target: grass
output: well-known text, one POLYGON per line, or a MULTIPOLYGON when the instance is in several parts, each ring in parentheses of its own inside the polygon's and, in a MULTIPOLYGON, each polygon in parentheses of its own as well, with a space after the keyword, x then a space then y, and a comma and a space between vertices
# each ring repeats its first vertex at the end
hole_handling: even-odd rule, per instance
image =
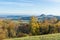
POLYGON ((46 35, 34 36, 30 36, 18 38, 15 38, 11 39, 13 38, 9 39, 4 39, 7 40, 60 40, 60 33, 56 33, 58 34, 50 34, 46 35))

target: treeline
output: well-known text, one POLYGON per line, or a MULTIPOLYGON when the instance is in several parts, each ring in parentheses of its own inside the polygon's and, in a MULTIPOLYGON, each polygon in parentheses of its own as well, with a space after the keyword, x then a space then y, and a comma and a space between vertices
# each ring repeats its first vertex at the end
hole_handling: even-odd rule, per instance
POLYGON ((26 36, 39 35, 49 34, 56 33, 60 33, 60 21, 56 18, 52 18, 48 20, 48 19, 43 20, 45 21, 38 21, 37 17, 33 16, 32 16, 30 21, 28 22, 30 23, 21 23, 21 21, 20 20, 16 20, 19 22, 17 22, 10 20, 6 20, 0 19, 0 40, 5 38, 9 38, 20 37, 26 36))

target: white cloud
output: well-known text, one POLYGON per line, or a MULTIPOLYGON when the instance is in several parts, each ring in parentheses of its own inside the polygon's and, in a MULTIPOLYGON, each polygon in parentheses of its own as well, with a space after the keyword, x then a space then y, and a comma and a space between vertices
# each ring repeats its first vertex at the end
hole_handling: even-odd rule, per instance
POLYGON ((44 0, 44 1, 55 2, 60 2, 60 0, 44 0))
POLYGON ((40 13, 43 13, 47 15, 51 15, 49 14, 53 15, 57 15, 60 16, 60 10, 54 9, 46 9, 48 10, 44 10, 40 13))
POLYGON ((40 12, 38 11, 26 10, 16 10, 14 11, 0 11, 0 13, 5 14, 14 15, 39 15, 40 12), (9 14, 9 13, 10 13, 11 14, 9 14))
POLYGON ((0 2, 1 5, 11 5, 22 6, 33 6, 35 4, 29 3, 23 3, 11 2, 0 2))
POLYGON ((57 15, 60 16, 60 10, 52 10, 49 9, 45 10, 21 10, 9 11, 0 11, 1 14, 5 14, 8 15, 6 14, 11 15, 37 15, 44 14, 49 15, 49 14, 53 15, 57 15))
POLYGON ((32 0, 17 0, 20 2, 31 3, 34 1, 32 0))

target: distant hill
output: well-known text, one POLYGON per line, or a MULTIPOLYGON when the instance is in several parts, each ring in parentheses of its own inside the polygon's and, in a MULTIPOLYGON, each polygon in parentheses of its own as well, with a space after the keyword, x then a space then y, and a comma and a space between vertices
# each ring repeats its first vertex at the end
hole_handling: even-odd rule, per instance
MULTIPOLYGON (((0 18, 9 19, 16 20, 20 19, 21 20, 30 20, 31 16, 27 15, 4 15, 2 16, 1 14, 0 18)), ((48 15, 42 14, 36 17, 40 20, 48 19, 55 18, 57 18, 59 20, 60 20, 60 16, 50 15, 48 15)))

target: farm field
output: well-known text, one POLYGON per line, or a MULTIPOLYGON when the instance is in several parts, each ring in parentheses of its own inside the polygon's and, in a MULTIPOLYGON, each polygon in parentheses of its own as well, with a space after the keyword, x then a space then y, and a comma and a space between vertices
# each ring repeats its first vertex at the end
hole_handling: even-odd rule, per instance
POLYGON ((60 33, 56 33, 58 34, 50 34, 46 35, 34 36, 29 36, 25 37, 17 38, 5 39, 3 40, 60 40, 60 33))

